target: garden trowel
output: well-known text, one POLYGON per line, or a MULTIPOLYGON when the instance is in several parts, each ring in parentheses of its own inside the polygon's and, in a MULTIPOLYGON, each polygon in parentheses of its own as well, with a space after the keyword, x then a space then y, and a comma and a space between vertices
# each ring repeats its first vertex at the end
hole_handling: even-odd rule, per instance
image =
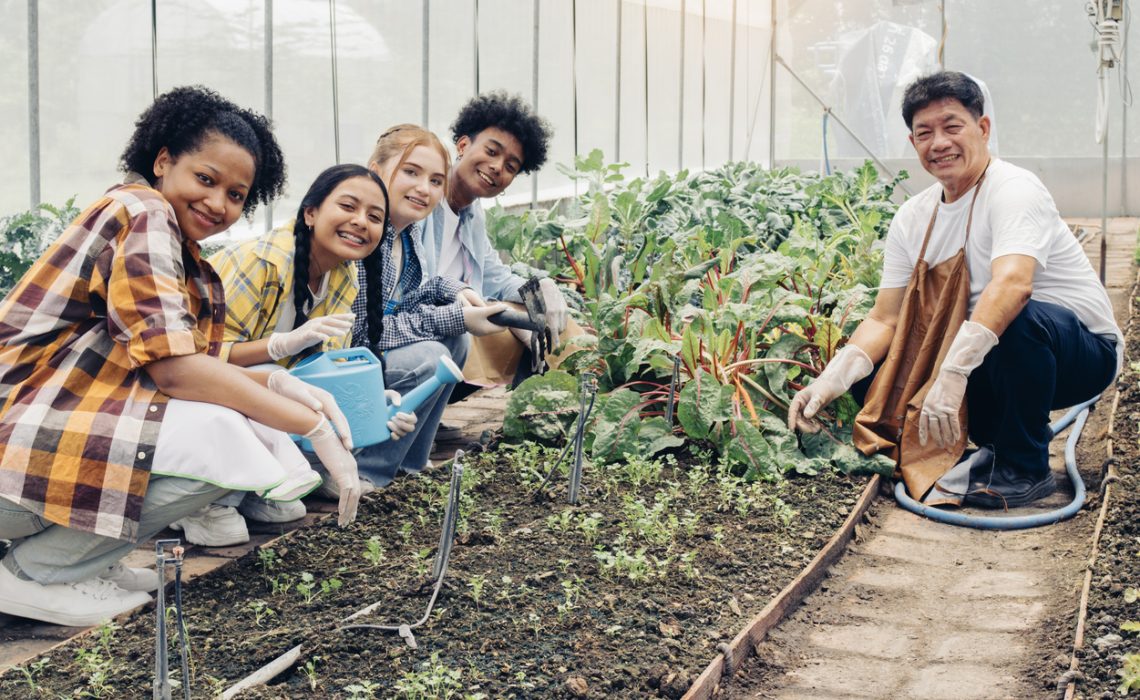
POLYGON ((537 277, 532 277, 520 287, 519 291, 526 313, 509 309, 490 316, 488 320, 500 326, 530 330, 530 349, 532 357, 532 371, 539 374, 547 370, 546 355, 551 349, 552 336, 546 322, 546 309, 537 277))

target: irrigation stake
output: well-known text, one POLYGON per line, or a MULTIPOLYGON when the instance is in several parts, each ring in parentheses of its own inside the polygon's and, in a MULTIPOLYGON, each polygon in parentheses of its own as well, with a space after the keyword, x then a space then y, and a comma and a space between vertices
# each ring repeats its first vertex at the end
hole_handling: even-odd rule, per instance
POLYGON ((189 673, 187 659, 187 647, 182 622, 181 595, 181 572, 184 550, 179 539, 166 539, 155 541, 156 568, 161 582, 157 591, 156 610, 155 675, 153 683, 153 700, 172 700, 172 692, 169 676, 168 642, 165 616, 166 612, 165 595, 165 568, 167 564, 174 564, 176 573, 175 604, 176 608, 176 623, 179 627, 180 654, 183 696, 186 700, 190 700, 189 673), (171 557, 166 556, 166 546, 171 546, 171 557))
POLYGON ((665 418, 668 428, 672 429, 673 423, 676 393, 676 389, 679 382, 679 374, 681 362, 681 356, 678 354, 673 356, 673 367, 671 380, 665 414, 665 418))
POLYGON ((583 446, 586 421, 593 406, 597 390, 597 376, 592 372, 586 371, 579 375, 580 405, 576 432, 574 438, 574 463, 569 476, 569 489, 567 501, 570 505, 577 505, 583 468, 583 446))
POLYGON ((349 625, 343 624, 369 613, 380 605, 381 601, 372 604, 343 619, 337 629, 342 631, 349 629, 377 629, 397 632, 413 650, 419 647, 411 630, 422 625, 429 617, 441 589, 454 539, 459 514, 461 486, 463 467, 461 460, 464 455, 463 450, 457 450, 452 465, 452 475, 449 495, 444 514, 440 542, 433 568, 434 588, 426 610, 421 618, 415 623, 394 625, 358 624, 349 625))

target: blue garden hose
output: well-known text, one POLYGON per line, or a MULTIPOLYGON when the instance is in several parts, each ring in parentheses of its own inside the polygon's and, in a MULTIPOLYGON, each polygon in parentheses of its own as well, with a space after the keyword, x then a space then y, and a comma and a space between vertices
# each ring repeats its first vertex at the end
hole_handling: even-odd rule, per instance
POLYGON ((1067 439, 1064 454, 1066 472, 1074 486, 1074 498, 1068 505, 1058 509, 1033 515, 1006 517, 982 516, 971 516, 955 511, 941 510, 918 502, 909 496, 902 480, 895 485, 895 497, 900 506, 909 511, 938 522, 979 529, 996 530, 1008 530, 1025 529, 1053 524, 1071 518, 1082 508, 1087 490, 1076 465, 1075 448, 1088 417, 1090 408, 1101 396, 1097 395, 1091 399, 1070 409, 1066 414, 1049 426, 1054 436, 1075 422, 1075 427, 1067 439))

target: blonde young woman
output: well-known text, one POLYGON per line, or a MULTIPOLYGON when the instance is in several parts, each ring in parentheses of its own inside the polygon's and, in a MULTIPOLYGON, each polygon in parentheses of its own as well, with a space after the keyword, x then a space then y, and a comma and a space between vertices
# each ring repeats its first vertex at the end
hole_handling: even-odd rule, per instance
MULTIPOLYGON (((353 333, 354 345, 370 344, 383 359, 385 387, 404 393, 432 376, 441 357, 448 357, 462 367, 468 347, 467 333, 479 336, 504 330, 487 319, 505 308, 502 304, 486 304, 469 286, 452 278, 423 275, 420 225, 446 194, 450 163, 446 148, 431 131, 406 123, 387 130, 379 138, 368 165, 388 187, 390 227, 381 244, 383 309, 368 308, 368 294, 361 292, 353 306, 356 317, 353 333), (376 323, 382 324, 378 342, 368 343, 376 323)), ((446 385, 416 410, 418 419, 414 431, 399 441, 390 441, 364 449, 357 457, 361 477, 379 486, 388 484, 399 470, 415 473, 427 466, 434 436, 452 387, 446 385)), ((368 285, 361 273, 361 287, 368 285)))

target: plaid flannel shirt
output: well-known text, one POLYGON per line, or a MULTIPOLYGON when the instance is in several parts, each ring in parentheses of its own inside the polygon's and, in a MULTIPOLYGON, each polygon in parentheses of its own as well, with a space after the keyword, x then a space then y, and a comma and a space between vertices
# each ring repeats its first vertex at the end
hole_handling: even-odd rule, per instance
POLYGON ((81 213, 0 304, 0 468, 0 496, 26 508, 47 520, 67 527, 119 539, 136 539, 154 451, 167 402, 144 369, 147 364, 164 358, 205 352, 218 355, 225 316, 221 280, 200 257, 198 244, 182 237, 172 208, 160 194, 135 175, 81 213))
MULTIPOLYGON (((403 241, 403 263, 397 286, 397 264, 392 255, 396 234, 390 223, 381 242, 384 265, 381 279, 382 297, 386 304, 382 335, 377 350, 384 351, 422 341, 460 335, 466 332, 461 306, 457 301, 457 294, 469 286, 453 279, 437 276, 424 280, 420 260, 423 256, 420 247, 420 236, 414 228, 422 224, 417 223, 409 226, 400 233, 403 241)), ((360 290, 352 309, 356 316, 353 331, 353 346, 367 346, 367 286, 364 269, 361 264, 358 268, 358 285, 360 290)))
MULTIPOLYGON (((225 291, 226 309, 225 330, 220 358, 227 360, 234 344, 267 338, 276 329, 283 304, 293 305, 294 239, 291 225, 274 230, 264 236, 222 249, 211 256, 209 261, 221 278, 225 291)), ((328 295, 307 313, 310 318, 349 312, 357 296, 357 279, 355 262, 345 261, 329 270, 328 295)), ((316 350, 333 350, 347 347, 352 337, 346 333, 343 337, 331 338, 320 346, 278 361, 282 366, 289 367, 316 350)))

